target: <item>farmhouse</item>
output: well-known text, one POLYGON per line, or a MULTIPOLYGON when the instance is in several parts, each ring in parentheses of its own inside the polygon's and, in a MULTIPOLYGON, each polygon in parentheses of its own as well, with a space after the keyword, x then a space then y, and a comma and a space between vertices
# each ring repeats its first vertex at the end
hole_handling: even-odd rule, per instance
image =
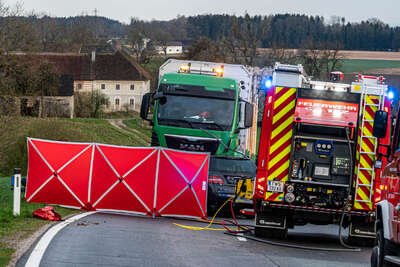
POLYGON ((73 93, 89 93, 98 91, 105 95, 109 100, 105 112, 111 112, 125 110, 130 110, 139 111, 140 109, 142 96, 150 91, 150 75, 137 63, 127 55, 120 51, 112 52, 114 53, 98 54, 94 51, 91 53, 82 54, 66 53, 43 53, 27 55, 19 55, 24 57, 29 60, 47 62, 53 65, 56 72, 60 75, 70 77, 73 82, 73 93))

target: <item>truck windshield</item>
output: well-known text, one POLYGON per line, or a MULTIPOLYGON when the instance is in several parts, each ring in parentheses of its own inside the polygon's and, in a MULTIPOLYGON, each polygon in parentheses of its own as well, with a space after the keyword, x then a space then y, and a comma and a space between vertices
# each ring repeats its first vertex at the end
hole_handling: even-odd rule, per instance
POLYGON ((166 95, 166 101, 161 102, 158 108, 158 121, 160 125, 169 125, 182 127, 224 131, 229 130, 232 126, 234 111, 234 100, 221 99, 205 98, 190 96, 170 95, 166 95))

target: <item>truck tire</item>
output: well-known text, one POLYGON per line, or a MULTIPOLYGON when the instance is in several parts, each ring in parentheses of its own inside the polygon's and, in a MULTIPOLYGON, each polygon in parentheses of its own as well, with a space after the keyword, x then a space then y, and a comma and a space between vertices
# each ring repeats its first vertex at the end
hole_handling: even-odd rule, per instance
POLYGON ((384 256, 388 254, 387 247, 385 244, 386 243, 385 240, 382 227, 377 230, 376 238, 377 246, 376 245, 377 251, 376 250, 377 255, 376 259, 377 263, 377 267, 381 267, 385 266, 384 261, 384 256))
POLYGON ((376 246, 375 246, 372 251, 371 258, 371 267, 381 267, 378 262, 379 262, 379 248, 376 246))
POLYGON ((159 140, 157 134, 153 131, 152 130, 151 141, 151 146, 153 147, 160 146, 159 140))
POLYGON ((261 227, 255 227, 255 235, 256 237, 267 238, 282 239, 286 239, 288 231, 288 229, 287 228, 283 229, 277 229, 261 227))

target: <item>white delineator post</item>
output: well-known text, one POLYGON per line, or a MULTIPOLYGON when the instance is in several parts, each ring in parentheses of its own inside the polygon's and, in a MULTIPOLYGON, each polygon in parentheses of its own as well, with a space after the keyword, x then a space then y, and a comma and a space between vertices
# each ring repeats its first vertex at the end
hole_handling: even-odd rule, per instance
POLYGON ((14 195, 13 202, 13 214, 14 216, 18 216, 20 215, 21 189, 21 169, 19 168, 15 168, 14 171, 14 178, 13 197, 14 195))

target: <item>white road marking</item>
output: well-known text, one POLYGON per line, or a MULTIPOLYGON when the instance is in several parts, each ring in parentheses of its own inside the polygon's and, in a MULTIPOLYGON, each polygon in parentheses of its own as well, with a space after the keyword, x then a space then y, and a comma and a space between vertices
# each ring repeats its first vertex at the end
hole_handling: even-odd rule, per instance
POLYGON ((25 265, 27 267, 37 267, 39 266, 43 256, 48 246, 57 233, 65 227, 74 222, 80 219, 93 214, 97 212, 95 211, 91 212, 88 212, 77 215, 59 223, 52 227, 44 234, 35 247, 32 251, 25 265))
POLYGON ((244 237, 239 237, 238 235, 237 239, 242 242, 246 242, 248 240, 244 237))

